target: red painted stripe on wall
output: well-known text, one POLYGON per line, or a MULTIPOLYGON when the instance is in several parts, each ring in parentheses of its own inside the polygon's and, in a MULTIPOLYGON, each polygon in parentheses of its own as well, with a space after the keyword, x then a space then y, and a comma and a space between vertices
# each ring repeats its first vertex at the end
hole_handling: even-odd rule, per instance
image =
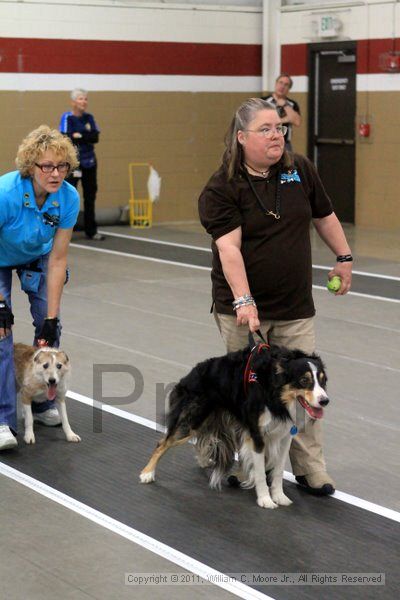
MULTIPOLYGON (((394 43, 391 39, 372 39, 370 40, 357 40, 357 74, 364 74, 382 73, 379 63, 379 58, 382 53, 388 52, 394 49, 400 52, 400 39, 396 39, 394 43)), ((307 64, 308 54, 308 44, 294 44, 292 45, 283 45, 281 48, 281 70, 295 76, 303 76, 308 75, 308 68, 307 64)))
POLYGON ((357 73, 361 74, 376 73, 383 73, 379 63, 381 54, 389 52, 393 50, 400 51, 400 40, 382 39, 376 39, 374 40, 361 40, 357 42, 357 73))
POLYGON ((308 48, 307 44, 293 44, 291 45, 283 45, 281 48, 281 72, 288 73, 293 76, 298 76, 307 75, 307 62, 308 48))
POLYGON ((0 38, 0 72, 39 73, 73 73, 163 75, 236 76, 261 76, 261 45, 180 43, 166 42, 143 42, 33 39, 23 38, 0 38))

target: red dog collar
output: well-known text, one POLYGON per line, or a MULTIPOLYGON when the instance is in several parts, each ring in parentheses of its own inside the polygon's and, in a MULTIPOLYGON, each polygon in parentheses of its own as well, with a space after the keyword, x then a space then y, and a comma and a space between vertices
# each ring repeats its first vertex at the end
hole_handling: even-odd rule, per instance
POLYGON ((244 381, 243 379, 244 387, 244 391, 247 396, 247 390, 248 384, 253 383, 258 383, 257 376, 256 372, 251 369, 251 365, 252 359, 254 355, 259 353, 263 348, 270 349, 270 346, 266 343, 258 343, 251 351, 248 359, 244 373, 244 381))

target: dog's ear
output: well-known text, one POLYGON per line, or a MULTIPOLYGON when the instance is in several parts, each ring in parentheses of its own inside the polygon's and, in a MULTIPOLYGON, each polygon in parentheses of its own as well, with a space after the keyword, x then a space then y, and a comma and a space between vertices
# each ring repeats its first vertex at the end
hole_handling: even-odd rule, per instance
POLYGON ((69 358, 67 354, 63 351, 60 351, 58 352, 61 357, 61 361, 62 359, 67 365, 69 362, 69 358))
POLYGON ((261 348, 261 349, 254 358, 251 365, 255 372, 256 372, 259 379, 265 379, 269 378, 272 374, 273 366, 276 361, 274 361, 268 348, 261 348))
POLYGON ((278 375, 280 375, 284 373, 285 372, 284 363, 283 365, 284 361, 282 360, 276 360, 274 365, 275 373, 278 375))
POLYGON ((34 355, 34 359, 33 359, 35 363, 39 362, 40 358, 40 355, 43 354, 43 351, 41 350, 34 355))

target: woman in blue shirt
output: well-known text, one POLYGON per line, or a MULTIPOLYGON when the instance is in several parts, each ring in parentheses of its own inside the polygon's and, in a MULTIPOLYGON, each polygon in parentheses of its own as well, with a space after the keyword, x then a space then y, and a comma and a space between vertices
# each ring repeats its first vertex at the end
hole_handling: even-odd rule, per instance
MULTIPOLYGON (((75 188, 63 180, 78 164, 76 151, 70 140, 54 129, 42 125, 27 136, 19 147, 16 160, 17 170, 0 176, 0 450, 17 446, 16 392, 13 359, 12 325, 14 321, 11 306, 12 270, 16 271, 21 284, 21 288, 28 296, 35 331, 34 345, 44 344, 58 347, 61 329, 59 318, 60 301, 64 284, 66 280, 68 248, 79 210, 79 196, 75 188)), ((61 422, 58 412, 49 401, 33 407, 35 419, 47 425, 56 425, 61 422)))

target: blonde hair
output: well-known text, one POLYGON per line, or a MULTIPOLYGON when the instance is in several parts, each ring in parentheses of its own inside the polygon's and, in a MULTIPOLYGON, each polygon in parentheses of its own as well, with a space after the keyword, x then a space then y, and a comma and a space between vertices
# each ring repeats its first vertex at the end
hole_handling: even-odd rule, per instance
POLYGON ((56 129, 52 129, 46 125, 42 125, 29 133, 23 140, 18 148, 16 160, 16 165, 22 177, 29 177, 34 166, 40 159, 40 158, 47 150, 51 150, 58 156, 70 164, 70 172, 79 166, 77 151, 70 140, 56 129))

